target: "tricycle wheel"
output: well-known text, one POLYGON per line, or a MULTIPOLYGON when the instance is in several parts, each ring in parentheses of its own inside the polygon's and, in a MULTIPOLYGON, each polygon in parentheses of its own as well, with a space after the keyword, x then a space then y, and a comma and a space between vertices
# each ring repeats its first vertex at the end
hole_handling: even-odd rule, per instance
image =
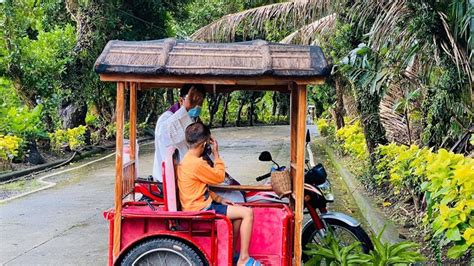
POLYGON ((142 243, 130 250, 123 258, 120 263, 120 265, 130 265, 134 266, 147 265, 188 265, 192 266, 197 265, 208 265, 208 263, 191 247, 187 244, 175 239, 165 238, 156 238, 142 243))

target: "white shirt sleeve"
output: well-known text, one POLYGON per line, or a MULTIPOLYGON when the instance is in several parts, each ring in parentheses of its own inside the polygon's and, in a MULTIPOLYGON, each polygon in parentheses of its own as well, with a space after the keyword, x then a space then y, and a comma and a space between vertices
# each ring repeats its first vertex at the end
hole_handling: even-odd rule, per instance
POLYGON ((157 123, 157 130, 159 142, 161 143, 160 148, 166 148, 170 146, 175 146, 184 142, 185 142, 185 128, 193 122, 184 106, 174 113, 169 112, 165 112, 160 118, 157 123))

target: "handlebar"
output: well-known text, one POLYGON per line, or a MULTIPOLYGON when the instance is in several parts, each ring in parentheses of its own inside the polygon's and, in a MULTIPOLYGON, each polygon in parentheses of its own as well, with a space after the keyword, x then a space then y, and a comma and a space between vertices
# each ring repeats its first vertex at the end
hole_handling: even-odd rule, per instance
POLYGON ((260 181, 265 179, 269 177, 270 177, 271 173, 268 173, 261 176, 258 176, 256 179, 256 181, 260 181))

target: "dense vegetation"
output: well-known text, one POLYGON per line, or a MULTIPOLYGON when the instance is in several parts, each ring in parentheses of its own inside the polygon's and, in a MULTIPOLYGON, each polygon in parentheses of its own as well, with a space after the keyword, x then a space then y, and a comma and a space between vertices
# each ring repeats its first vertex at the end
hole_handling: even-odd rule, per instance
MULTIPOLYGON (((115 85, 101 83, 92 69, 93 63, 109 39, 135 40, 158 39, 168 37, 186 38, 199 28, 226 14, 265 4, 269 1, 136 1, 119 0, 115 1, 52 1, 23 0, 19 1, 6 1, 0 4, 0 149, 1 169, 6 170, 11 168, 11 161, 38 164, 46 162, 37 147, 43 152, 77 150, 88 144, 96 144, 115 136, 114 114, 115 85)), ((208 95, 204 108, 203 120, 215 126, 250 125, 265 123, 287 123, 288 96, 258 92, 235 92, 230 94, 208 95)), ((140 91, 138 96, 139 120, 142 129, 153 129, 157 117, 176 100, 177 94, 169 89, 168 90, 140 91)))
MULTIPOLYGON (((473 6, 469 0, 333 1, 316 0, 294 1, 247 0, 187 0, 169 1, 147 0, 69 0, 63 1, 7 0, 0 3, 0 165, 3 170, 10 168, 12 162, 44 163, 38 146, 44 151, 76 150, 88 144, 97 144, 115 136, 114 105, 115 90, 113 85, 99 82, 91 66, 109 39, 144 40, 172 37, 209 41, 240 41, 260 38, 276 42, 302 44, 316 44, 322 47, 332 67, 332 74, 325 85, 308 88, 310 101, 315 107, 320 132, 333 138, 343 151, 367 165, 363 181, 368 186, 381 186, 380 193, 387 193, 401 199, 405 196, 412 198, 412 204, 429 234, 435 250, 447 245, 449 257, 458 257, 473 246, 474 231, 472 177, 473 120, 472 59, 474 42, 472 22, 473 6)), ((210 94, 206 98, 202 119, 214 126, 240 126, 267 123, 287 123, 289 106, 288 95, 266 92, 234 92, 230 94, 210 94)), ((141 129, 153 128, 158 115, 176 100, 177 95, 170 90, 139 91, 139 120, 141 129)))
POLYGON ((283 43, 316 44, 321 46, 333 68, 331 77, 325 85, 311 89, 310 98, 314 101, 317 115, 322 118, 317 123, 321 133, 329 135, 340 149, 356 159, 365 186, 373 188, 385 198, 390 197, 396 201, 405 202, 408 196, 413 207, 414 223, 426 233, 439 263, 447 257, 458 258, 473 247, 474 209, 470 204, 474 201, 471 179, 474 171, 473 158, 473 126, 472 57, 474 42, 472 35, 472 18, 474 7, 467 0, 409 1, 334 1, 310 0, 284 2, 246 10, 225 16, 200 29, 192 35, 193 39, 212 41, 232 41, 240 37, 273 39, 273 28, 289 33, 278 41, 283 43))

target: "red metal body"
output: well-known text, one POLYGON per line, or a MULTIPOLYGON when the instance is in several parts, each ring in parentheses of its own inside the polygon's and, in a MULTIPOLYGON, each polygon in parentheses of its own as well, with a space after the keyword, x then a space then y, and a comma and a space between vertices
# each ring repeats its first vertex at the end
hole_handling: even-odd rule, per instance
MULTIPOLYGON (((132 248, 143 241, 156 237, 170 237, 181 240, 199 251, 211 265, 231 265, 233 248, 232 243, 232 224, 226 217, 209 211, 193 212, 172 212, 164 210, 164 205, 156 205, 156 210, 154 211, 142 202, 129 202, 123 205, 122 214, 122 228, 120 254, 116 261, 112 261, 112 251, 114 220, 114 210, 104 211, 104 216, 110 223, 109 266, 118 261, 132 248), (169 221, 174 221, 175 228, 171 228, 169 221)), ((254 209, 254 224, 249 252, 252 256, 266 265, 291 265, 294 218, 292 213, 288 206, 281 204, 246 204, 254 209)))

